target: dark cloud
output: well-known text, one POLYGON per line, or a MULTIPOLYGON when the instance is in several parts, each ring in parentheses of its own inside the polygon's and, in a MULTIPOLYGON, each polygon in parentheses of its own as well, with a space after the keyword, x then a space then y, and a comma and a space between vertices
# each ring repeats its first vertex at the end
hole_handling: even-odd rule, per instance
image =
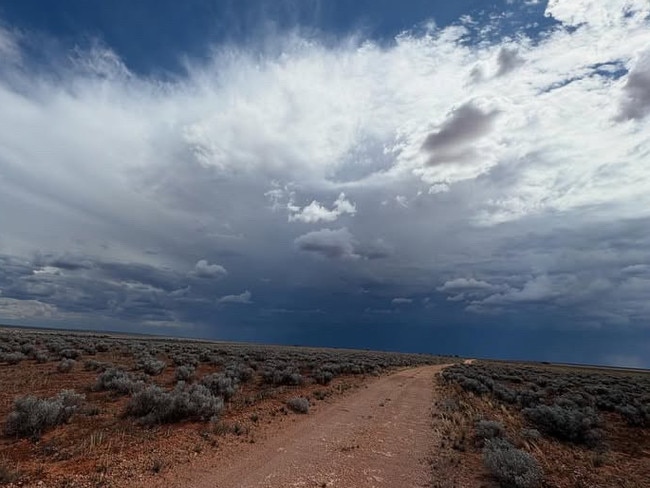
POLYGON ((356 259, 375 260, 384 259, 392 255, 393 249, 381 239, 363 243, 359 242, 349 231, 346 227, 334 230, 326 228, 320 230, 307 233, 295 239, 294 243, 300 251, 315 253, 327 258, 334 259, 356 259))
POLYGON ((318 254, 327 258, 355 258, 360 257, 355 252, 355 247, 357 242, 345 226, 344 228, 333 230, 326 228, 308 233, 300 236, 294 240, 296 247, 303 251, 318 254))
POLYGON ((167 291, 171 291, 178 288, 179 283, 182 283, 184 279, 183 275, 167 267, 158 267, 142 263, 126 262, 110 262, 96 261, 94 266, 98 268, 99 276, 118 281, 146 283, 154 287, 162 289, 167 291))
POLYGON ((37 254, 34 259, 34 264, 38 266, 49 266, 65 270, 74 271, 84 269, 89 269, 93 267, 93 262, 85 256, 66 254, 60 256, 37 254))
POLYGON ((526 62, 519 54, 517 49, 502 47, 497 58, 498 67, 496 75, 498 77, 503 76, 511 72, 526 62))
POLYGON ((429 164, 431 165, 457 161, 461 162, 472 158, 474 154, 472 148, 466 146, 488 134, 491 130, 498 113, 497 111, 484 111, 472 102, 468 102, 454 109, 438 130, 428 136, 423 144, 422 149, 432 154, 429 164))
POLYGON ((384 259, 390 257, 395 251, 381 239, 378 239, 369 243, 357 245, 355 249, 356 253, 365 258, 371 260, 384 259))
POLYGON ((621 104, 617 120, 622 121, 631 119, 636 120, 642 119, 650 113, 650 51, 647 51, 640 59, 634 68, 629 72, 626 83, 623 88, 624 94, 624 98, 621 104))

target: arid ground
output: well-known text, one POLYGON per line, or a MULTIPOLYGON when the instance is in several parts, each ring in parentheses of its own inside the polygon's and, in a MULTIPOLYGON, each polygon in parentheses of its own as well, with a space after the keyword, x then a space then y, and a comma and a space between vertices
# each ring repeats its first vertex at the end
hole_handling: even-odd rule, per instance
POLYGON ((650 477, 650 373, 639 371, 480 361, 421 355, 205 342, 0 328, 0 417, 4 420, 0 451, 0 483, 10 486, 67 487, 372 487, 458 487, 573 488, 602 487, 647 488, 650 477))

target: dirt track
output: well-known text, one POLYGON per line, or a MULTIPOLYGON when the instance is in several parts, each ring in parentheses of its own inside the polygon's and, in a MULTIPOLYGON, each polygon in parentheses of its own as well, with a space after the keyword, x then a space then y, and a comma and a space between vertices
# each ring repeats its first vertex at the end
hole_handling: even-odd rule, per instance
POLYGON ((431 429, 431 409, 434 399, 432 377, 444 366, 432 366, 406 370, 375 380, 351 395, 324 406, 306 416, 300 416, 283 431, 265 440, 249 446, 236 456, 210 460, 209 465, 192 467, 189 472, 183 468, 165 473, 157 482, 169 487, 227 488, 240 487, 286 488, 291 487, 422 487, 430 485, 431 473, 428 461, 434 439, 431 429))

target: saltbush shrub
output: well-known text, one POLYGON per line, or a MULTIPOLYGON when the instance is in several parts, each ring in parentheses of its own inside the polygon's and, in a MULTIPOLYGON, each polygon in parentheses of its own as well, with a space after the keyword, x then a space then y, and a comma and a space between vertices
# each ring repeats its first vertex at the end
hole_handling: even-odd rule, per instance
POLYGON ((15 365, 27 358, 22 352, 8 352, 0 355, 0 360, 6 362, 11 365, 15 365))
POLYGON ((595 410, 591 407, 581 408, 563 407, 554 403, 553 405, 539 405, 536 407, 522 410, 524 416, 542 431, 561 440, 565 440, 576 443, 581 443, 591 445, 597 444, 600 439, 600 432, 597 428, 600 422, 600 420, 595 410))
POLYGON ((79 349, 66 348, 59 351, 59 355, 63 358, 70 359, 78 359, 81 355, 81 351, 77 350, 79 349))
POLYGON ((136 417, 141 423, 148 425, 178 422, 189 418, 212 419, 217 417, 223 409, 223 402, 222 398, 215 396, 203 385, 194 384, 187 389, 183 383, 179 383, 173 391, 168 392, 155 385, 151 385, 135 393, 128 402, 126 408, 126 415, 136 417))
POLYGON ((5 434, 20 437, 33 437, 37 438, 48 428, 67 422, 83 401, 85 397, 70 390, 63 390, 56 396, 52 398, 41 398, 30 395, 15 399, 13 410, 9 413, 5 425, 5 434))
POLYGON ((484 463, 491 473, 499 482, 502 487, 507 488, 535 488, 541 486, 543 479, 543 472, 536 460, 530 453, 514 447, 505 439, 487 439, 483 452, 483 457, 484 463))
POLYGON ((505 432, 504 426, 501 422, 488 420, 479 420, 476 424, 475 428, 475 432, 477 439, 482 440, 486 440, 496 438, 500 438, 504 436, 505 432))
POLYGON ((175 377, 177 381, 186 381, 190 380, 193 376, 195 372, 195 367, 190 365, 181 365, 175 368, 175 377))
POLYGON ((124 395, 132 393, 141 389, 145 386, 142 381, 137 381, 128 373, 123 370, 116 368, 109 368, 103 372, 98 376, 94 387, 96 390, 111 391, 124 395))
POLYGON ((295 397, 287 400, 287 406, 295 412, 304 414, 308 413, 310 406, 308 399, 301 397, 295 397))
POLYGON ((58 363, 57 367, 57 371, 61 372, 62 373, 69 373, 73 368, 76 363, 77 362, 73 359, 67 359, 64 358, 58 363))
POLYGON ((223 373, 215 373, 204 376, 201 381, 201 384, 207 388, 214 396, 221 396, 226 400, 228 400, 235 394, 239 387, 239 382, 237 378, 234 378, 223 373))
POLYGON ((136 364, 136 369, 140 369, 150 376, 156 376, 162 373, 165 369, 166 365, 165 361, 159 360, 153 357, 149 356, 143 356, 136 364))

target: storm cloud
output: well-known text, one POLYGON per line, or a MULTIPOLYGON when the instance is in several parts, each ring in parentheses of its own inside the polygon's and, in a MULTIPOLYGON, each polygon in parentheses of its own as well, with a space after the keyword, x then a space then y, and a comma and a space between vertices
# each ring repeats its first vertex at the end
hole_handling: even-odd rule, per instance
MULTIPOLYGON (((433 338, 452 349, 472 326, 482 331, 511 323, 514 337, 534 328, 547 338, 598 330, 622 335, 645 358, 650 344, 636 339, 649 328, 650 250, 650 116, 650 8, 645 0, 554 0, 525 7, 537 10, 529 25, 546 20, 542 32, 508 31, 477 41, 482 32, 498 32, 508 16, 467 18, 437 28, 434 23, 379 41, 356 31, 337 39, 300 29, 265 33, 263 41, 210 45, 206 56, 186 59, 181 74, 138 74, 114 48, 99 41, 51 57, 47 62, 31 59, 34 48, 16 29, 0 29, 0 319, 10 322, 165 331, 223 338, 363 346, 363 338, 381 338, 389 345, 404 336, 414 348, 433 338)), ((597 363, 624 356, 625 350, 607 351, 608 340, 584 357, 597 363)), ((472 352, 491 354, 484 339, 472 352)))

